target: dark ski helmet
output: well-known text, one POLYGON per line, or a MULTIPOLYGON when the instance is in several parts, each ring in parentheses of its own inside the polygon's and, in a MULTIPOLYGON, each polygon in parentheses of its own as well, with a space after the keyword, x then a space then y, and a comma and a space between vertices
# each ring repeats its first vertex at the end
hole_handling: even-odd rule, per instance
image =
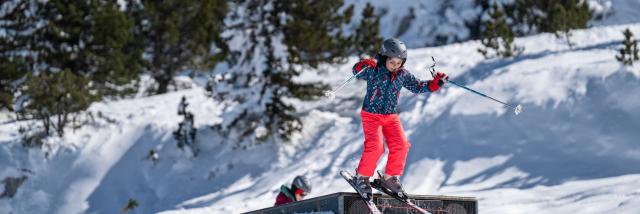
POLYGON ((291 185, 298 189, 302 189, 304 192, 309 193, 311 192, 311 187, 306 177, 304 176, 296 176, 293 181, 291 185))
POLYGON ((406 46, 403 42, 398 39, 395 38, 385 39, 384 41, 381 48, 380 54, 384 56, 391 57, 396 57, 405 60, 407 57, 407 50, 406 46))

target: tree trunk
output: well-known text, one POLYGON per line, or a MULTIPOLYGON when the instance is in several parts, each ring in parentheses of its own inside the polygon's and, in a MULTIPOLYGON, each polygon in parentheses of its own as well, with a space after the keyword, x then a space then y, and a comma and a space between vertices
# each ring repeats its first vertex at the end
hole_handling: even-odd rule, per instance
POLYGON ((159 77, 154 79, 158 82, 158 87, 155 94, 163 94, 167 92, 169 83, 171 78, 159 77))

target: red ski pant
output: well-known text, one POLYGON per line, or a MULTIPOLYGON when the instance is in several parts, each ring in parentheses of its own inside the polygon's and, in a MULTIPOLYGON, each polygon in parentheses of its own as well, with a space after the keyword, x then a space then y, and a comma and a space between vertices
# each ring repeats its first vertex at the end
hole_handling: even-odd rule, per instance
POLYGON ((410 145, 405 135, 399 118, 397 114, 380 114, 370 113, 362 110, 361 115, 365 140, 363 153, 357 169, 357 173, 364 176, 373 176, 378 160, 384 152, 383 137, 385 138, 389 152, 385 174, 393 176, 399 176, 403 174, 406 158, 410 145))

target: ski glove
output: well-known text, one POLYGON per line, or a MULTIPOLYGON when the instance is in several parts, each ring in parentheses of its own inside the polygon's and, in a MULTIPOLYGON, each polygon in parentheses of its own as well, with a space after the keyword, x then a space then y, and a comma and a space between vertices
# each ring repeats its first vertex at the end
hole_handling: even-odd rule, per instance
POLYGON ((356 62, 355 69, 355 70, 357 73, 361 71, 366 67, 372 68, 376 68, 376 64, 377 64, 375 60, 370 58, 366 58, 368 59, 363 59, 357 63, 356 62))
POLYGON ((441 72, 437 72, 437 73, 433 80, 428 83, 428 87, 431 92, 435 92, 436 91, 442 86, 445 84, 449 77, 445 74, 441 72))

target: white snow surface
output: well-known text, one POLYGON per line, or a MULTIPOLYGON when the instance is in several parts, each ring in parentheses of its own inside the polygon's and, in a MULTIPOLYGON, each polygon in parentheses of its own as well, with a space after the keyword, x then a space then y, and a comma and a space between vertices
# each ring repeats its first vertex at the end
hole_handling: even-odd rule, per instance
MULTIPOLYGON (((381 36, 385 38, 396 37, 402 40, 411 48, 417 48, 468 40, 471 34, 467 25, 475 25, 474 21, 483 15, 482 8, 475 4, 476 0, 434 0, 426 1, 404 0, 385 1, 365 0, 346 0, 345 3, 355 5, 355 11, 361 11, 368 2, 375 7, 378 13, 382 15, 380 22, 381 26, 380 31, 381 36), (403 21, 408 25, 403 27, 403 21), (402 20, 412 20, 407 22, 402 20)), ((600 19, 595 19, 589 22, 588 26, 603 26, 615 24, 627 24, 640 22, 640 17, 637 12, 640 7, 640 1, 636 0, 585 0, 589 7, 600 19)), ((492 0, 489 2, 498 2, 510 4, 514 2, 513 0, 492 0)), ((361 15, 359 12, 354 14, 356 20, 360 20, 361 15)))
MULTIPOLYGON (((526 48, 524 54, 515 58, 486 60, 476 51, 481 43, 473 41, 438 47, 410 50, 406 68, 421 79, 429 79, 425 67, 431 63, 429 55, 438 59, 439 70, 449 73, 453 80, 509 103, 522 103, 525 112, 517 116, 494 102, 453 86, 432 94, 413 94, 404 90, 399 103, 400 117, 411 145, 402 182, 411 194, 468 196, 478 198, 480 213, 636 213, 640 208, 640 113, 640 68, 621 66, 615 59, 623 29, 628 28, 640 36, 640 23, 597 27, 573 32, 573 41, 576 45, 573 50, 550 33, 515 39, 517 44, 526 48)), ((68 129, 64 138, 49 138, 42 149, 26 149, 16 142, 20 137, 17 129, 29 122, 0 122, 0 179, 25 175, 29 177, 13 198, 0 198, 0 213, 118 213, 131 198, 140 204, 130 213, 239 213, 272 206, 281 184, 289 184, 295 175, 306 174, 313 185, 312 197, 352 190, 337 173, 343 169, 354 170, 361 154, 363 138, 359 113, 366 83, 359 81, 347 85, 334 100, 294 102, 302 116, 304 128, 290 143, 269 142, 247 149, 232 149, 233 145, 208 127, 221 122, 221 106, 207 96, 201 87, 150 97, 94 103, 88 111, 96 115, 100 112, 105 117, 95 117, 95 121, 77 130, 68 129), (186 96, 198 130, 197 142, 201 149, 199 157, 178 149, 172 134, 181 118, 176 113, 181 96, 186 96), (158 153, 159 161, 155 164, 145 158, 151 148, 158 153)), ((320 74, 313 71, 303 73, 300 81, 321 80, 336 86, 347 77, 356 58, 337 66, 324 65, 320 74)), ((385 156, 380 160, 379 168, 384 170, 385 156)))

